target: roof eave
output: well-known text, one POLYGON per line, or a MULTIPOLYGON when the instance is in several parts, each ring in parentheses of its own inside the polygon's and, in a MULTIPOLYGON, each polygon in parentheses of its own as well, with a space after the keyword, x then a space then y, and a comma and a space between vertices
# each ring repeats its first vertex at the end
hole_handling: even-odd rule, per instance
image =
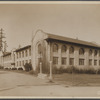
POLYGON ((81 45, 89 47, 96 48, 100 49, 100 47, 98 46, 87 45, 87 44, 76 43, 68 41, 61 40, 55 39, 49 37, 44 40, 50 41, 52 40, 61 41, 67 43, 76 44, 77 45, 81 45))

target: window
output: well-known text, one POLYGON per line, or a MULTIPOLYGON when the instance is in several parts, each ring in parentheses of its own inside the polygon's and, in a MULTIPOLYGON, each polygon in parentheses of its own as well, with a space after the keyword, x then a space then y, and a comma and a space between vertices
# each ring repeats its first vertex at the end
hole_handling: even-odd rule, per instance
POLYGON ((69 52, 70 54, 74 53, 74 48, 72 47, 70 47, 69 52))
POLYGON ((53 46, 53 52, 58 52, 58 46, 59 45, 55 44, 53 46))
POLYGON ((66 58, 64 57, 62 57, 62 65, 66 65, 66 58))
POLYGON ((17 54, 17 59, 18 57, 18 52, 17 54))
POLYGON ((65 53, 66 51, 66 46, 64 44, 61 49, 62 53, 65 53))
POLYGON ((19 52, 19 58, 21 58, 21 52, 19 52))
POLYGON ((97 60, 94 60, 94 65, 97 65, 97 60))
POLYGON ((84 65, 84 59, 79 59, 79 65, 84 65))
POLYGON ((53 57, 53 64, 58 64, 58 57, 53 57))
POLYGON ((97 50, 94 51, 94 56, 97 56, 97 50))
POLYGON ((17 67, 18 65, 18 60, 17 62, 17 67))
POLYGON ((69 64, 72 65, 74 65, 74 58, 70 58, 69 64))
POLYGON ((26 60, 26 63, 28 63, 28 60, 26 60))
POLYGON ((89 59, 89 65, 92 65, 92 59, 89 59))
POLYGON ((100 59, 99 61, 99 66, 100 64, 100 59))
POLYGON ((29 54, 31 57, 31 47, 29 50, 29 54))
POLYGON ((89 53, 90 57, 92 54, 92 50, 90 48, 89 53))
POLYGON ((22 57, 24 57, 24 51, 22 51, 22 57))
POLYGON ((81 48, 79 50, 79 55, 84 55, 84 50, 85 49, 81 48))
POLYGON ((24 61, 23 59, 22 64, 24 67, 24 61))
POLYGON ((25 50, 26 58, 27 56, 27 50, 25 50))
POLYGON ((40 43, 38 46, 38 54, 41 54, 42 48, 40 43))
POLYGON ((31 63, 31 59, 29 59, 29 63, 31 63))
POLYGON ((100 56, 100 49, 99 51, 99 58, 100 56))
POLYGON ((20 67, 21 65, 21 60, 20 62, 20 67))

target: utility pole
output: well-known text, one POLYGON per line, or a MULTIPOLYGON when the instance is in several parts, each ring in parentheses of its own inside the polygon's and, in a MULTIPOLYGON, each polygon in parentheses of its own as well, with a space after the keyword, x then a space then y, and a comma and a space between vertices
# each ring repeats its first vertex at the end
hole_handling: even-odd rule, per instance
POLYGON ((6 41, 3 41, 3 38, 5 38, 3 31, 4 31, 1 27, 0 32, 0 51, 1 51, 4 53, 5 52, 7 45, 6 41), (5 50, 3 51, 3 42, 5 46, 6 45, 4 48, 5 50))

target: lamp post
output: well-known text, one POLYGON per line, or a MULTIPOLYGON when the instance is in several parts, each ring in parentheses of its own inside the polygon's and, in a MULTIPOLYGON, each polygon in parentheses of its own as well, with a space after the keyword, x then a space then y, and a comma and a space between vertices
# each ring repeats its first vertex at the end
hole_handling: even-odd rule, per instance
POLYGON ((74 69, 72 64, 72 87, 74 84, 74 74, 73 76, 74 73, 74 69))
POLYGON ((53 81, 52 72, 52 61, 50 61, 50 73, 49 82, 53 82, 52 79, 53 81))
POLYGON ((42 62, 40 62, 40 74, 42 74, 42 62))

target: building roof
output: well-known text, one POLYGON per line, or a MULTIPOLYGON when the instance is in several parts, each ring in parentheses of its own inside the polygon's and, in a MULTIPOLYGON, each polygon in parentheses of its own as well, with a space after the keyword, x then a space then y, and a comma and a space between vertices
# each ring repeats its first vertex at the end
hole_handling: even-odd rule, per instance
POLYGON ((52 39, 66 42, 77 44, 79 45, 80 44, 81 45, 93 47, 100 48, 100 45, 97 44, 92 42, 89 42, 77 39, 70 38, 62 36, 52 34, 48 33, 45 33, 48 35, 47 39, 52 39))
POLYGON ((17 49, 14 51, 16 52, 27 49, 27 48, 31 47, 31 45, 27 45, 27 46, 17 49))
POLYGON ((5 52, 3 55, 3 57, 6 56, 11 55, 11 52, 5 52))

